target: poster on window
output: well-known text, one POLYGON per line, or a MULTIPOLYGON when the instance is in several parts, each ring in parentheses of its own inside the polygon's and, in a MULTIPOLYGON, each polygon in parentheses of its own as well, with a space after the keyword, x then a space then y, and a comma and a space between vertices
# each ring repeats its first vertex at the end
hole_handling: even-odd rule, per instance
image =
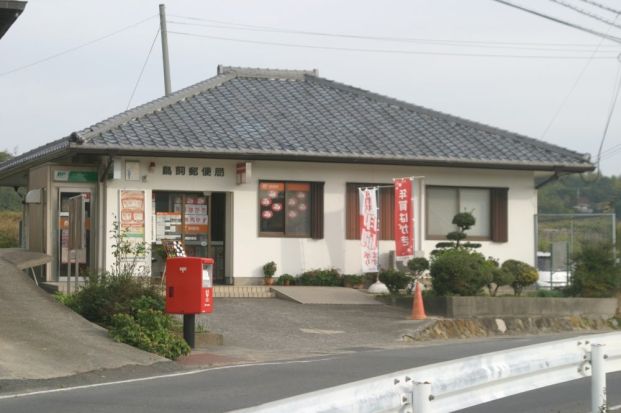
POLYGON ((398 178, 394 180, 394 222, 393 226, 395 243, 395 259, 406 261, 414 257, 414 227, 413 194, 412 178, 398 178))
POLYGON ((207 234, 208 230, 208 206, 206 197, 201 197, 187 196, 185 200, 184 211, 184 231, 186 235, 193 234, 207 234))
POLYGON ((362 272, 377 272, 379 269, 379 241, 378 234, 379 230, 377 204, 377 188, 359 188, 360 222, 361 255, 362 261, 362 272))
POLYGON ((119 220, 120 228, 126 232, 125 236, 131 240, 144 241, 145 227, 145 219, 144 215, 145 207, 145 196, 144 191, 120 190, 120 209, 119 220))

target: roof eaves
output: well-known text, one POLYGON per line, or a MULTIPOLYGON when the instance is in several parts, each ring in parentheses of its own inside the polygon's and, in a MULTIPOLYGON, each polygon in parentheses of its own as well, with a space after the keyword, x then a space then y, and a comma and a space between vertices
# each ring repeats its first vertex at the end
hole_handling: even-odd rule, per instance
POLYGON ((14 174, 18 169, 22 169, 34 163, 39 163, 43 160, 47 161, 62 156, 68 152, 71 146, 69 137, 65 137, 24 153, 8 160, 0 164, 0 177, 14 174))
POLYGON ((256 150, 249 151, 245 150, 220 148, 213 150, 207 150, 200 148, 170 148, 154 147, 116 146, 112 148, 107 145, 89 145, 79 149, 83 152, 104 152, 108 153, 112 150, 120 154, 128 154, 159 156, 169 156, 174 153, 180 153, 190 157, 202 156, 216 158, 234 158, 277 160, 283 161, 290 160, 301 160, 315 162, 333 162, 429 166, 479 168, 488 169, 529 170, 576 172, 588 172, 594 170, 594 166, 590 163, 582 162, 570 163, 523 161, 469 160, 455 158, 423 157, 413 157, 389 155, 377 155, 353 153, 349 155, 326 152, 256 150))

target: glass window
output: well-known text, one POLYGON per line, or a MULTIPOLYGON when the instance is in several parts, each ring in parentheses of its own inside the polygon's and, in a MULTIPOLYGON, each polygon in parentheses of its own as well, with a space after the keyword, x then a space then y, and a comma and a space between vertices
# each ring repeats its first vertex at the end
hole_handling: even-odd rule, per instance
POLYGON ((286 203, 285 208, 285 226, 287 234, 305 236, 310 233, 310 210, 309 206, 310 194, 310 184, 306 183, 286 183, 285 199, 286 203))
POLYGON ((319 207, 315 206, 317 210, 313 211, 313 196, 312 183, 304 182, 288 182, 260 181, 259 186, 259 231, 261 235, 272 236, 311 237, 312 231, 313 214, 321 214, 319 207))
POLYGON ((448 233, 456 229, 452 222, 453 217, 459 211, 458 200, 458 192, 456 188, 429 187, 427 190, 427 233, 432 236, 444 237, 448 233))
POLYGON ((472 237, 490 237, 490 191, 487 189, 462 189, 459 190, 460 194, 460 211, 464 211, 471 212, 477 222, 475 224, 471 229, 467 231, 467 234, 472 237))
POLYGON ((457 230, 456 226, 452 224, 452 220, 455 214, 459 212, 468 212, 472 213, 476 221, 475 225, 467 231, 468 237, 478 239, 489 239, 491 236, 491 193, 490 189, 484 188, 471 188, 437 187, 429 186, 426 191, 427 199, 427 237, 434 239, 444 239, 449 232, 457 230))
POLYGON ((271 233, 284 233, 285 229, 284 216, 285 186, 284 182, 261 182, 259 185, 260 219, 260 232, 271 233))

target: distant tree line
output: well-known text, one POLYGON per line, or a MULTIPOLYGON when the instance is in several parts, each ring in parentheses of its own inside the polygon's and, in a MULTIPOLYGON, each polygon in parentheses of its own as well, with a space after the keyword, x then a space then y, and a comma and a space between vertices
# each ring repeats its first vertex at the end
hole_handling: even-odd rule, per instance
MULTIPOLYGON (((13 188, 4 187, 0 187, 0 211, 21 211, 21 197, 17 194, 13 188)), ((12 155, 8 151, 4 150, 5 151, 0 151, 0 163, 12 158, 12 155)))
POLYGON ((599 176, 593 173, 580 175, 575 174, 563 177, 540 188, 538 192, 538 213, 577 213, 582 212, 605 213, 616 213, 617 216, 621 216, 621 176, 599 176))

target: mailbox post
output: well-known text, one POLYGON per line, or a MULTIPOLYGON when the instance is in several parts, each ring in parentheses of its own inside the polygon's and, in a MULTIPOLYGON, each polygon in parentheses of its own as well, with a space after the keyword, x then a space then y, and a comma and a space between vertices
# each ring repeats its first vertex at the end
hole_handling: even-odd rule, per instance
POLYGON ((213 259, 197 257, 173 257, 166 260, 166 313, 183 314, 184 325, 183 329, 184 339, 192 349, 195 345, 195 315, 201 313, 211 313, 213 309, 213 259))

